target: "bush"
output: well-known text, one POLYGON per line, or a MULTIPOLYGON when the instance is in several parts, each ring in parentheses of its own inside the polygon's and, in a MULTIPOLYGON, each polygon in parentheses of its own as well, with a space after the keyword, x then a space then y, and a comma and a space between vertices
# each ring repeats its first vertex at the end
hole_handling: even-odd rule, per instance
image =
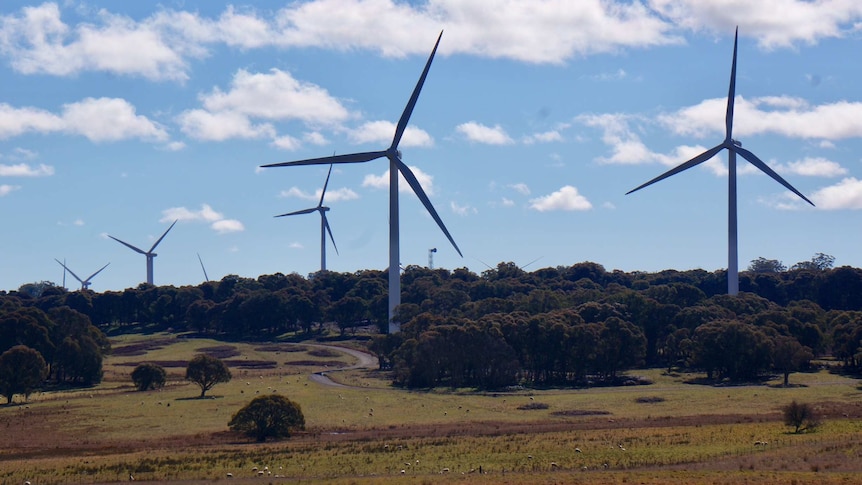
POLYGON ((189 362, 186 372, 186 379, 191 381, 198 385, 201 389, 200 398, 204 398, 206 391, 210 390, 216 384, 230 381, 232 376, 227 366, 220 360, 214 357, 204 354, 198 354, 189 362))
POLYGON ((150 363, 141 363, 131 372, 131 377, 138 391, 145 391, 153 389, 160 389, 165 385, 166 379, 166 371, 161 366, 150 363))
POLYGON ((277 438, 290 436, 292 431, 305 429, 305 420, 301 409, 298 404, 281 395, 274 394, 258 397, 253 400, 234 415, 228 425, 232 430, 242 432, 254 438, 259 442, 264 442, 268 437, 277 438))
POLYGON ((795 428, 794 433, 799 433, 803 431, 813 431, 820 423, 819 415, 811 405, 806 403, 797 403, 795 400, 782 408, 784 419, 784 423, 795 428))

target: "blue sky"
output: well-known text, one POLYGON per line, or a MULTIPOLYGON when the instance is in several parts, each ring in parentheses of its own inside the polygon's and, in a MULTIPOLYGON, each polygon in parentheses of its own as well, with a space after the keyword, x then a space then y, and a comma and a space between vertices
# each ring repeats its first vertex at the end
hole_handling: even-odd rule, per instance
MULTIPOLYGON (((176 219, 180 220, 155 251, 155 285, 199 284, 203 279, 198 252, 212 280, 231 273, 250 278, 277 272, 307 274, 319 268, 319 218, 316 213, 280 219, 272 216, 315 206, 328 166, 259 169, 262 164, 385 148, 440 30, 445 33, 401 146, 405 163, 412 167, 465 257, 460 258, 406 184, 401 184, 401 265, 427 265, 429 248, 435 248, 434 266, 479 271, 505 260, 534 269, 593 260, 611 270, 716 269, 727 268, 727 192, 726 155, 630 195, 624 193, 723 140, 725 106, 735 25, 740 33, 734 136, 816 204, 814 209, 741 160, 739 182, 739 267, 760 256, 783 261, 788 266, 822 252, 835 256, 837 265, 862 266, 860 214, 862 207, 862 62, 862 6, 855 2, 775 0, 507 1, 456 1, 329 0, 229 4, 211 1, 41 3, 3 0, 0 13, 0 290, 40 280, 63 282, 58 258, 83 278, 110 263, 91 283, 95 291, 120 290, 145 282, 145 258, 108 238, 109 234, 146 250, 176 219)), ((387 161, 336 166, 324 200, 339 253, 328 247, 328 269, 347 272, 388 266, 387 161)))

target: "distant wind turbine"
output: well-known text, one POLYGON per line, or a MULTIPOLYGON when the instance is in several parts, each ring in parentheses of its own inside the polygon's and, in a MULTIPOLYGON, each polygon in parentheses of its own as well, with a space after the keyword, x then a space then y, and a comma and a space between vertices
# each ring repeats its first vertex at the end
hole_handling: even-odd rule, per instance
POLYGON ((321 195, 318 205, 315 207, 292 212, 275 216, 276 217, 281 217, 319 212, 321 217, 321 259, 320 272, 326 271, 326 235, 327 232, 338 255, 338 250, 332 234, 331 229, 325 213, 331 209, 322 205, 328 184, 332 169, 331 163, 329 170, 321 195))
POLYGON ((66 266, 64 262, 60 262, 56 257, 54 260, 64 268, 64 287, 65 285, 65 272, 67 272, 73 276, 76 280, 80 282, 82 286, 81 290, 88 290, 91 283, 91 279, 94 277, 107 267, 110 263, 107 264, 94 273, 89 276, 83 280, 76 275, 73 271, 66 266))
POLYGON ((197 256, 199 260, 201 267, 205 277, 205 281, 209 282, 210 281, 207 274, 203 263, 199 253, 197 253, 197 256))
POLYGON ((463 256, 460 250, 439 216, 413 172, 402 160, 398 147, 418 98, 442 36, 442 30, 397 125, 392 143, 387 150, 349 154, 264 165, 262 167, 271 167, 368 162, 385 156, 390 162, 389 201, 389 263, 388 267, 389 285, 389 333, 400 332, 400 323, 393 320, 395 308, 400 304, 401 294, 400 275, 399 220, 398 197, 398 173, 402 175, 461 257, 463 256))
POLYGON ((735 94, 738 31, 738 27, 735 34, 729 91, 727 100, 726 123, 726 135, 724 140, 718 145, 628 192, 627 195, 638 190, 709 160, 723 149, 728 150, 728 271, 728 294, 735 295, 739 292, 738 271, 737 226, 737 185, 736 154, 740 155, 745 159, 798 196, 813 206, 813 203, 750 151, 742 148, 741 143, 732 138, 733 118, 735 94))
POLYGON ((153 285, 153 259, 158 255, 153 252, 157 246, 178 221, 176 219, 167 230, 156 241, 152 246, 149 251, 144 251, 138 248, 115 237, 109 235, 110 238, 141 254, 145 255, 146 259, 147 281, 148 284, 153 285))

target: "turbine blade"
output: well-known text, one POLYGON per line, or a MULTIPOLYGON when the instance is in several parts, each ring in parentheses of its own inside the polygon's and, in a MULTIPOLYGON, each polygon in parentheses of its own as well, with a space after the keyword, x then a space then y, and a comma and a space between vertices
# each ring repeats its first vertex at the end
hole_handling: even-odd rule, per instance
POLYGON ((84 280, 89 283, 89 281, 107 267, 111 263, 108 263, 97 271, 84 280))
POLYGON ((328 174, 323 188, 318 206, 319 207, 321 207, 323 203, 324 198, 330 177, 333 165, 331 163, 330 166, 328 174))
POLYGON ((147 254, 146 252, 130 244, 116 238, 112 236, 108 235, 110 238, 124 245, 137 252, 141 254, 147 254))
POLYGON ((350 154, 329 156, 325 157, 301 160, 297 161, 285 162, 263 165, 260 167, 267 168, 272 167, 295 166, 315 165, 322 164, 349 163, 358 163, 365 162, 385 156, 387 152, 381 151, 365 152, 350 154))
POLYGON ((321 213, 324 223, 325 228, 329 235, 331 241, 335 249, 337 254, 338 254, 338 250, 327 218, 325 214, 326 213, 321 213))
POLYGON ((163 234, 153 245, 149 251, 149 253, 152 253, 158 245, 167 234, 174 226, 178 221, 178 219, 171 224, 171 225, 163 234))
POLYGON ((64 264, 60 262, 61 261, 55 259, 60 265, 64 267, 65 271, 69 272, 76 280, 83 284, 83 281, 72 271, 64 264))
POLYGON ((392 160, 397 167, 416 195, 420 200, 446 236, 461 257, 463 257, 462 253, 434 208, 430 200, 427 196, 421 185, 412 172, 398 157, 393 157, 392 160))
POLYGON ((789 190, 813 206, 815 205, 806 197, 767 165, 755 155, 751 152, 741 147, 734 147, 732 149, 759 169, 784 186, 789 190))
POLYGON ((442 31, 441 31, 436 42, 423 71, 406 106, 398 123, 390 150, 395 150, 398 146, 405 130, 418 98, 428 73, 440 41, 442 37, 442 31))
POLYGON ((721 144, 706 151, 684 163, 647 182, 626 193, 626 195, 630 194, 659 181, 695 166, 710 159, 722 149, 725 148, 725 144, 721 144))
POLYGON ((737 55, 738 26, 735 33, 731 73, 727 102, 726 121, 726 141, 730 142, 732 138, 732 130, 734 110, 735 94, 737 55))
POLYGON ((203 273, 204 273, 205 279, 207 282, 209 281, 208 276, 207 274, 201 258, 199 254, 200 253, 196 253, 200 263, 203 273))
POLYGON ((310 213, 318 211, 319 207, 314 207, 316 208, 310 208, 283 214, 274 216, 275 217, 282 217, 295 215, 304 214, 310 213))

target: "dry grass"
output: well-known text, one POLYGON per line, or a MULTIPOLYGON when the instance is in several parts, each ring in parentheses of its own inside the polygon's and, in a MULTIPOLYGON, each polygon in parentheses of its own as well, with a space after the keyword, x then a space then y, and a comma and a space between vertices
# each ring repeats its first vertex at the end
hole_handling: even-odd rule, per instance
POLYGON ((106 362, 105 382, 91 389, 33 395, 28 406, 0 407, 0 429, 5 439, 0 454, 0 483, 91 483, 127 480, 130 473, 140 480, 211 482, 232 473, 238 483, 252 476, 252 467, 268 466, 271 473, 313 483, 571 483, 859 483, 862 466, 862 408, 857 381, 824 372, 791 376, 795 387, 781 388, 778 381, 752 386, 715 387, 687 384, 693 375, 668 375, 657 369, 640 373, 655 384, 618 388, 501 393, 477 393, 464 390, 409 391, 390 388, 385 374, 364 370, 331 373, 332 378, 358 388, 327 387, 308 380, 311 373, 354 363, 353 356, 308 345, 223 343, 158 336, 125 336, 114 342, 115 352, 106 362), (227 431, 230 416, 257 394, 282 393, 302 405, 309 431, 287 441, 259 446, 227 431), (128 376, 134 364, 146 361, 184 362, 203 350, 230 357, 234 379, 211 390, 212 398, 199 400, 197 387, 182 380, 184 367, 168 367, 169 383, 162 391, 135 392, 128 376), (827 418, 817 433, 793 435, 780 423, 779 408, 791 400, 814 403, 827 418), (246 364, 271 361, 269 368, 246 364))

